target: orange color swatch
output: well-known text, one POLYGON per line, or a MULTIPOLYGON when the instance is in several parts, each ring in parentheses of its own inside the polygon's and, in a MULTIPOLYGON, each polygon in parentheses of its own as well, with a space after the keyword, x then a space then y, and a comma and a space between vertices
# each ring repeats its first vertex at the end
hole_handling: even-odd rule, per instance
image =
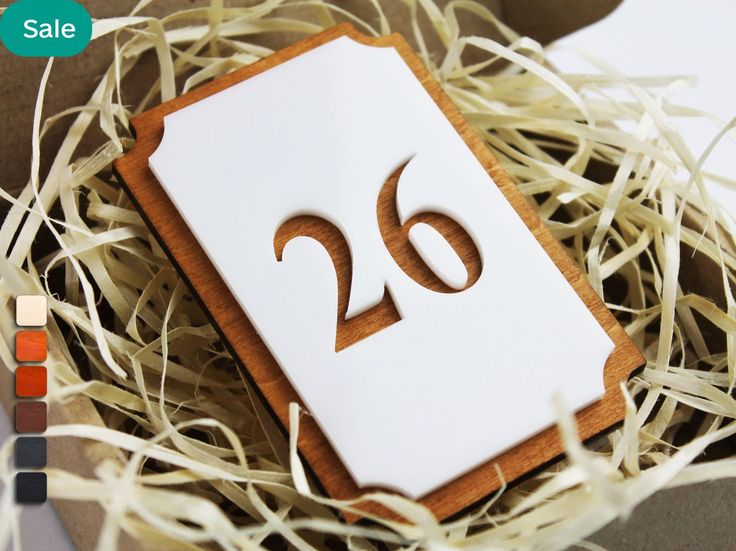
POLYGON ((16 334, 16 360, 22 362, 30 362, 45 361, 47 354, 47 341, 45 331, 18 331, 16 334))
POLYGON ((18 366, 15 372, 15 384, 16 396, 20 398, 24 398, 45 397, 47 390, 47 372, 45 367, 39 366, 18 366))

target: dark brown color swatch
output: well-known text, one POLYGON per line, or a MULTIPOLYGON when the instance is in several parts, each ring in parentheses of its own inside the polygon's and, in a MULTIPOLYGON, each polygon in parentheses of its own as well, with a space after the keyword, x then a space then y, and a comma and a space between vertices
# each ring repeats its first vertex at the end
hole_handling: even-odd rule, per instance
POLYGON ((47 427, 47 403, 39 401, 25 401, 16 403, 15 412, 15 424, 16 432, 21 433, 37 433, 44 432, 47 427))

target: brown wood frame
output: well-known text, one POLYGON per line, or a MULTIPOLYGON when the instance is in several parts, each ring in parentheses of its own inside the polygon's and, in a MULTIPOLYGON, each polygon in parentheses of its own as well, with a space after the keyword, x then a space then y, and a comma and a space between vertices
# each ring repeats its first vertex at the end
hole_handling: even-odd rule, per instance
MULTIPOLYGON (((618 385, 645 362, 643 356, 586 280, 584 275, 549 231, 492 155, 429 73, 406 41, 398 34, 377 38, 365 37, 348 24, 341 24, 299 42, 255 63, 228 74, 137 116, 131 122, 137 136, 134 149, 114 162, 114 169, 154 233, 202 303, 239 364, 253 382, 285 430, 289 425, 289 402, 302 402, 201 247, 148 166, 148 159, 162 141, 164 116, 269 69, 340 36, 346 36, 366 45, 395 48, 485 168, 511 204, 615 344, 615 348, 605 364, 604 375, 605 396, 576 414, 580 436, 584 440, 621 422, 624 414, 624 401, 618 385)), ((555 426, 551 426, 420 499, 440 519, 448 518, 485 497, 502 486, 496 469, 497 465, 507 483, 539 468, 565 452, 555 426)), ((301 454, 328 494, 337 499, 356 499, 371 489, 358 487, 311 416, 302 416, 298 445, 301 454)), ((362 502, 360 508, 368 513, 387 514, 387 510, 372 502, 362 502)), ((357 516, 349 515, 348 520, 357 520, 357 516)))

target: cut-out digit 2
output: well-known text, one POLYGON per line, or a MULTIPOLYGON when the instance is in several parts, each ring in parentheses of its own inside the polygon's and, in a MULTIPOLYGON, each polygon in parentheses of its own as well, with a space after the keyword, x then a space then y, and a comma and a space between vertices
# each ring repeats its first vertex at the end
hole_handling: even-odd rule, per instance
POLYGON ((336 328, 335 351, 338 352, 397 322, 401 319, 388 289, 384 287, 384 294, 380 303, 366 311, 349 319, 346 318, 352 280, 352 258, 349 246, 341 231, 332 223, 321 217, 310 215, 299 215, 289 219, 280 226, 275 234, 274 247, 277 260, 281 262, 284 248, 291 239, 300 236, 311 237, 320 243, 331 257, 337 277, 338 303, 336 328))
MULTIPOLYGON (((477 247, 467 231, 456 221, 448 216, 435 212, 425 212, 415 215, 402 225, 399 218, 396 202, 399 179, 409 160, 398 167, 383 184, 377 200, 377 220, 382 238, 393 259, 408 276, 429 290, 444 293, 462 292, 472 286, 479 278, 482 271, 482 260, 477 247), (447 240, 462 262, 468 274, 467 283, 463 289, 454 289, 441 280, 424 261, 409 240, 409 232, 412 226, 420 221, 433 227, 447 240)), ((380 303, 359 315, 346 319, 352 280, 352 255, 346 238, 334 224, 322 217, 311 215, 297 215, 284 222, 275 233, 274 248, 276 258, 280 263, 286 243, 298 236, 312 237, 323 246, 330 256, 336 272, 338 296, 335 349, 338 352, 388 327, 401 319, 388 288, 384 286, 384 294, 380 303)))

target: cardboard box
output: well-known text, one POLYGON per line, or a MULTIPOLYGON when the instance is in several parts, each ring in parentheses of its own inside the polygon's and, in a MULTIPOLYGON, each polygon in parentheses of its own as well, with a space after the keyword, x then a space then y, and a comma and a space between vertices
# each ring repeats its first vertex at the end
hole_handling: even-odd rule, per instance
MULTIPOLYGON (((38 85, 47 60, 17 57, 0 48, 0 118, 6 125, 0 136, 0 165, 3 174, 2 187, 16 196, 28 180, 31 158, 31 129, 38 85)), ((546 43, 600 19, 609 13, 619 4, 621 0, 595 0, 582 3, 574 0, 486 0, 486 4, 500 19, 518 32, 546 43)), ((112 37, 108 36, 91 44, 82 54, 71 58, 55 60, 44 105, 44 117, 86 102, 97 82, 97 78, 112 61, 112 37)), ((106 458, 122 462, 123 456, 119 450, 104 444, 75 439, 49 439, 50 467, 63 469, 88 477, 93 476, 94 467, 106 458)), ((54 504, 77 550, 93 550, 105 514, 97 504, 56 500, 54 504)), ((49 425, 72 423, 102 425, 102 420, 93 403, 85 398, 76 398, 64 405, 54 404, 49 409, 49 425)), ((124 0, 113 2, 91 0, 83 3, 94 19, 127 15, 138 0, 124 0)), ((43 140, 41 171, 45 174, 70 123, 70 118, 58 123, 43 140)), ((202 0, 161 0, 142 13, 160 16, 178 9, 209 4, 202 0)), ((8 412, 12 411, 14 402, 12 371, 0 368, 0 399, 8 412)), ((123 534, 119 548, 134 551, 147 546, 123 534)), ((79 155, 94 148, 95 140, 94 135, 82 143, 79 155)), ((489 30, 476 22, 469 31, 489 36, 489 30)), ((386 9, 394 22, 399 17, 402 7, 398 1, 395 9, 386 9)), ((150 57, 148 69, 153 76, 156 70, 156 58, 150 57)), ((299 38, 295 35, 281 37, 284 45, 299 38)), ((0 219, 9 208, 6 202, 0 206, 0 219)), ((350 0, 350 4, 367 5, 356 0, 350 0)))

